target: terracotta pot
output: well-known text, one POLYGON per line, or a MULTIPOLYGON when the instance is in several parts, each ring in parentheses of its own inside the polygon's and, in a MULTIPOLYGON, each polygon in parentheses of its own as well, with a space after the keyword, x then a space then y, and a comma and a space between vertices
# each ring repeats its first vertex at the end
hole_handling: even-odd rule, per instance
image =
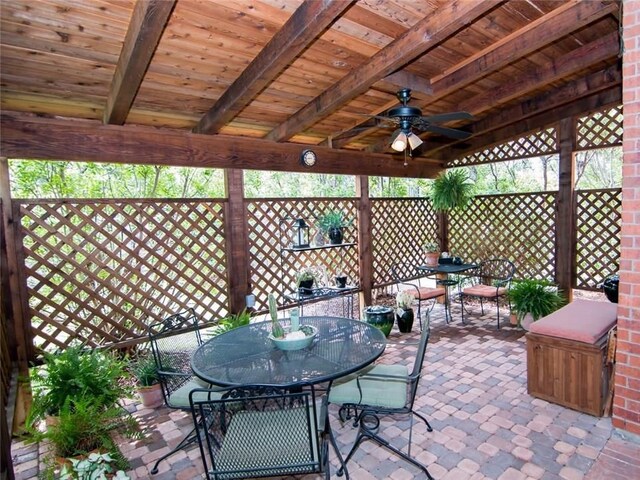
POLYGON ((511 313, 509 318, 510 320, 510 324, 513 326, 517 326, 518 324, 517 316, 516 313, 511 313))
POLYGON ((161 386, 160 384, 153 384, 155 385, 144 387, 138 387, 137 391, 140 398, 143 406, 147 408, 156 408, 162 405, 164 402, 161 386))
POLYGON ((425 264, 429 266, 434 266, 438 265, 438 262, 440 254, 439 252, 426 252, 425 255, 425 264))

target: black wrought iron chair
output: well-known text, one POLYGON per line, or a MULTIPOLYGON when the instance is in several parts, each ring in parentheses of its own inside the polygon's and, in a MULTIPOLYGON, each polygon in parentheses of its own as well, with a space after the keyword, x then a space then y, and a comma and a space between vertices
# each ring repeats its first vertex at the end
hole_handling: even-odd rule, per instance
MULTIPOLYGON (((429 315, 427 314, 425 327, 422 331, 412 371, 409 374, 406 366, 395 364, 391 365, 379 364, 334 382, 329 393, 329 403, 340 404, 339 415, 341 422, 354 418, 354 425, 359 427, 355 442, 344 460, 345 467, 363 440, 371 440, 388 449, 425 472, 428 478, 432 478, 426 467, 411 456, 411 439, 414 415, 418 416, 425 424, 428 431, 432 432, 432 427, 424 416, 414 410, 414 403, 430 333, 429 328, 429 315), (392 445, 378 434, 381 415, 409 414, 411 419, 408 452, 404 452, 392 445)), ((341 476, 342 468, 336 473, 341 476)))
MULTIPOLYGON (((191 357, 196 348, 202 344, 199 326, 199 319, 193 308, 188 310, 172 315, 157 323, 151 324, 148 328, 149 338, 161 385, 165 404, 170 408, 185 410, 190 410, 189 393, 196 388, 210 387, 207 383, 202 381, 193 375, 190 364, 191 357)), ((158 459, 151 470, 152 475, 157 473, 160 462, 177 452, 196 442, 197 438, 194 429, 172 450, 158 459)))
POLYGON ((467 279, 472 285, 462 289, 460 296, 463 324, 465 311, 464 304, 464 300, 471 297, 479 299, 481 304, 482 313, 484 316, 484 300, 492 300, 496 302, 496 314, 497 328, 500 329, 500 298, 506 296, 512 280, 516 271, 515 265, 511 261, 501 258, 493 258, 481 262, 480 267, 467 279))
POLYGON ((335 443, 328 419, 326 395, 317 403, 314 387, 310 385, 291 391, 280 387, 254 385, 229 388, 220 398, 213 398, 215 391, 201 389, 191 392, 191 406, 194 425, 206 427, 197 429, 197 436, 207 479, 232 479, 317 473, 323 473, 326 480, 330 478, 330 468, 327 445, 331 443, 342 464, 342 459, 335 443))
POLYGON ((417 269, 416 265, 409 263, 397 263, 391 266, 391 275, 400 292, 402 286, 409 287, 405 289, 412 293, 417 302, 418 308, 418 317, 421 331, 422 329, 422 317, 421 306, 423 302, 431 301, 431 304, 424 313, 427 314, 432 310, 438 297, 446 298, 446 289, 441 286, 431 287, 426 285, 428 279, 435 280, 435 277, 430 276, 417 269))

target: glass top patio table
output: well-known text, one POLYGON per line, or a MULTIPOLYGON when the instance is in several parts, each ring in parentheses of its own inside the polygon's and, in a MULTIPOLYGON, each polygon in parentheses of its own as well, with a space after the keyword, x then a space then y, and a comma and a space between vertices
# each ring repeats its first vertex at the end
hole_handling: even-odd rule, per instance
MULTIPOLYGON (((218 335, 201 345, 193 354, 191 364, 194 374, 208 383, 223 386, 230 386, 246 384, 257 384, 291 386, 302 383, 322 383, 347 375, 372 363, 383 353, 386 343, 385 335, 377 328, 361 321, 338 317, 320 316, 306 316, 300 318, 300 325, 311 325, 317 327, 318 333, 309 347, 294 351, 285 351, 278 349, 268 337, 271 332, 271 321, 254 323, 218 335)), ((279 322, 285 327, 290 324, 288 319, 283 319, 279 322)))
POLYGON ((416 267, 419 270, 434 273, 453 274, 460 273, 480 267, 478 264, 467 263, 457 264, 449 263, 451 264, 425 265, 420 265, 416 267))

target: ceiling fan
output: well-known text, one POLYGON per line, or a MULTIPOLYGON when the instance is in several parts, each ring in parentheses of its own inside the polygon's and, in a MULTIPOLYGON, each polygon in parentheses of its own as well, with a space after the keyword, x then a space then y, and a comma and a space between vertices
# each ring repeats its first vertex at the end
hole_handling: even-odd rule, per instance
POLYGON ((420 108, 408 105, 411 95, 411 89, 403 88, 395 94, 402 104, 389 110, 386 115, 376 115, 372 117, 383 120, 379 126, 397 126, 391 137, 391 148, 399 152, 409 150, 409 154, 423 143, 422 139, 414 133, 414 129, 421 132, 433 132, 450 138, 462 140, 467 138, 472 134, 462 130, 436 125, 440 123, 473 118, 470 113, 462 111, 423 116, 420 108), (384 122, 391 122, 390 125, 385 125, 384 122))

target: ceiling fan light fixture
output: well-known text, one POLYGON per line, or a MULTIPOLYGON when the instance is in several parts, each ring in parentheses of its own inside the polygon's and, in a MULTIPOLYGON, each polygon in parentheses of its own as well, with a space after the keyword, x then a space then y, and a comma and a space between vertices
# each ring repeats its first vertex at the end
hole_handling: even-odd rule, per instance
POLYGON ((411 132, 407 135, 407 139, 411 150, 414 150, 422 144, 423 142, 420 137, 411 132))
POLYGON ((399 129, 392 135, 392 141, 391 148, 395 150, 400 152, 405 150, 407 145, 407 135, 399 129))

